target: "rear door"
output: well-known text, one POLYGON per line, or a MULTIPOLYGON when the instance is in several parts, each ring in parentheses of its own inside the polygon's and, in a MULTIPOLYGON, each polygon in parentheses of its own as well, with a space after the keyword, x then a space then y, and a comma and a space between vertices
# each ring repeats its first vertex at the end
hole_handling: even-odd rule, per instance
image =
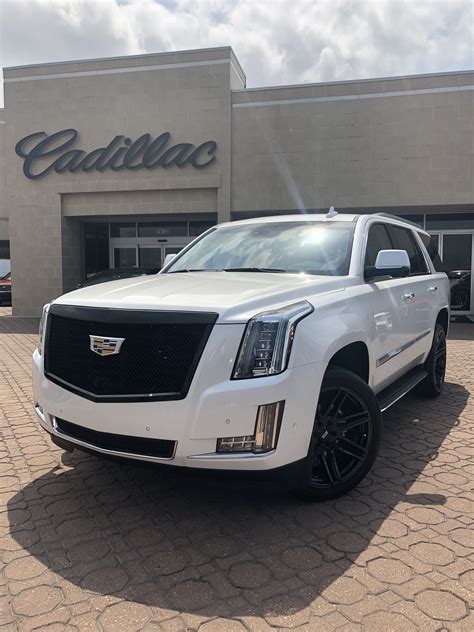
MULTIPOLYGON (((373 328, 374 333, 373 342, 375 360, 374 387, 377 392, 382 389, 407 370, 406 366, 410 363, 411 357, 405 352, 414 336, 415 324, 415 290, 413 277, 395 278, 387 277, 376 281, 368 280, 367 282, 371 290, 371 299, 373 314, 373 328)), ((370 225, 367 240, 364 266, 374 266, 378 252, 382 250, 394 248, 388 232, 386 223, 375 222, 370 225)))

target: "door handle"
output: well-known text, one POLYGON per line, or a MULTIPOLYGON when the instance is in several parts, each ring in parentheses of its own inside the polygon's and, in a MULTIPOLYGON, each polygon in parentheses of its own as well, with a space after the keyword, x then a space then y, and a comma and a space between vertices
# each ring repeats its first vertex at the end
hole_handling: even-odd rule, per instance
POLYGON ((403 300, 406 301, 413 299, 415 297, 415 293, 414 292, 410 292, 410 293, 403 294, 403 300))
POLYGON ((431 286, 427 288, 427 291, 431 293, 433 293, 437 291, 438 290, 437 286, 431 286))

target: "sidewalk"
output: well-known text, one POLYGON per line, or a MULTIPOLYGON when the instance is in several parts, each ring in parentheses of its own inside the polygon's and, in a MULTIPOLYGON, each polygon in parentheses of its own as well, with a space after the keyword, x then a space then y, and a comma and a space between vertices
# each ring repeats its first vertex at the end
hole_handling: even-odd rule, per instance
POLYGON ((335 501, 322 504, 304 504, 276 489, 197 476, 191 473, 104 460, 76 452, 69 456, 56 449, 34 419, 29 360, 36 343, 37 321, 12 318, 7 308, 0 308, 0 631, 32 630, 65 631, 201 630, 207 632, 293 628, 319 631, 466 631, 474 630, 474 363, 474 325, 454 325, 450 339, 447 384, 443 396, 435 401, 408 396, 385 415, 385 439, 375 468, 355 492, 335 501))

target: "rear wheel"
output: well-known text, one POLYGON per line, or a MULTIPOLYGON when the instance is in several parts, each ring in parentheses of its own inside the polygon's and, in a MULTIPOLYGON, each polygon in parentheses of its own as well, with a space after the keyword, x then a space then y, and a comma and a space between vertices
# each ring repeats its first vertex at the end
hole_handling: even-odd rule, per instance
POLYGON ((334 367, 328 369, 322 384, 312 436, 304 470, 303 480, 296 492, 303 498, 316 501, 334 498, 343 494, 354 488, 367 474, 373 465, 379 449, 383 429, 381 412, 374 393, 364 381, 355 374, 347 370, 334 367))
POLYGON ((427 359, 425 363, 425 368, 428 374, 426 378, 419 384, 416 390, 418 394, 427 397, 438 397, 442 391, 444 385, 446 366, 446 353, 447 349, 446 342, 446 334, 444 329, 438 322, 435 328, 432 345, 427 359))

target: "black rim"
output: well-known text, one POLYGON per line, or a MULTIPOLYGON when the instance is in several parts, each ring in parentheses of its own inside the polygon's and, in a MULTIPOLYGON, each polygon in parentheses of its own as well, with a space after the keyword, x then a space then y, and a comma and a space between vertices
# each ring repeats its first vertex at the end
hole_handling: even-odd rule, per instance
POLYGON ((445 336, 442 334, 440 334, 437 341, 435 349, 434 358, 434 375, 437 388, 441 388, 444 382, 445 373, 446 365, 446 345, 445 336))
POLYGON ((454 297, 453 303, 454 303, 453 307, 458 310, 466 310, 468 309, 469 299, 469 295, 467 291, 459 291, 454 297))
POLYGON ((345 482, 353 477, 361 467, 367 458, 372 438, 372 429, 371 416, 367 406, 361 397, 352 390, 341 387, 322 389, 318 405, 313 440, 311 487, 326 488, 345 482))

